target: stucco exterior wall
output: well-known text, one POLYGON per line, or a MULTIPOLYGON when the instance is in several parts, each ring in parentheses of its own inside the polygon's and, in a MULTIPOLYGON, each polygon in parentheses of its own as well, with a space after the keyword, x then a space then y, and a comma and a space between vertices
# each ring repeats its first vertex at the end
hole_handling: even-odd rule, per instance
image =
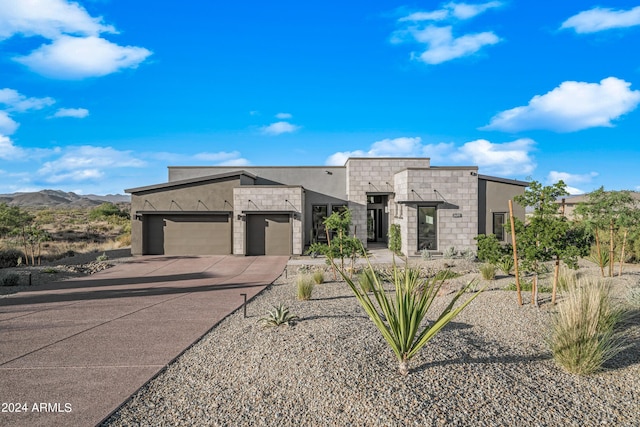
POLYGON ((139 255, 143 253, 143 228, 142 221, 136 218, 136 213, 143 211, 166 211, 179 213, 185 211, 233 211, 233 190, 240 182, 238 176, 209 183, 198 183, 181 185, 171 188, 157 189, 133 193, 131 197, 132 235, 132 255, 139 255))
MULTIPOLYGON (((493 213, 506 213, 505 218, 507 224, 509 220, 509 212, 508 201, 513 199, 515 196, 523 194, 526 187, 512 184, 507 182, 495 181, 479 178, 479 197, 478 204, 479 208, 478 225, 478 234, 493 234, 493 213)), ((525 217, 525 208, 514 202, 513 204, 514 216, 524 221, 525 217)), ((505 241, 511 241, 510 227, 505 230, 505 241)))

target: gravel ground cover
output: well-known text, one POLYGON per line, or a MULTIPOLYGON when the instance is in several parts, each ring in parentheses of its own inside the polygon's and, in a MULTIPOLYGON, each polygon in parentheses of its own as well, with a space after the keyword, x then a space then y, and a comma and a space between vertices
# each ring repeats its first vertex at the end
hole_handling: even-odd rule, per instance
MULTIPOLYGON (((331 274, 326 275, 328 282, 315 287, 311 301, 295 300, 295 271, 288 272, 248 304, 246 319, 241 310, 229 316, 126 402, 105 424, 112 426, 202 425, 221 426, 325 426, 426 426, 636 426, 640 424, 640 322, 637 315, 624 327, 630 340, 622 353, 607 365, 605 371, 589 377, 579 377, 566 373, 554 363, 546 343, 549 321, 554 308, 549 302, 549 295, 541 295, 541 308, 535 308, 529 302, 529 293, 524 294, 525 306, 517 306, 515 292, 501 290, 512 278, 504 278, 488 283, 488 289, 427 345, 410 363, 412 372, 406 377, 399 376, 395 357, 344 282, 331 281, 331 274), (284 302, 300 319, 291 327, 263 328, 256 322, 273 306, 284 302)), ((450 293, 467 280, 478 275, 477 265, 457 259, 453 268, 465 274, 449 282, 446 292, 436 299, 435 313, 449 301, 450 293)), ((634 269, 612 283, 616 296, 622 299, 630 287, 638 283, 640 271, 634 269)), ((427 263, 427 268, 440 269, 444 260, 427 263)), ((597 274, 597 269, 586 267, 581 274, 597 274)))

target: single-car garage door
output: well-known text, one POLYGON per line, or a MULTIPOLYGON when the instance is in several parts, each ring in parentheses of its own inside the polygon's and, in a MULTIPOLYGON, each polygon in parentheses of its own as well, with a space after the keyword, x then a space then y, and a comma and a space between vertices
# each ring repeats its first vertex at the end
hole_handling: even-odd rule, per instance
POLYGON ((246 235, 247 255, 290 255, 292 252, 292 231, 290 219, 290 215, 286 214, 251 214, 247 216, 247 233, 246 235))
POLYGON ((144 215, 144 254, 157 255, 222 255, 231 254, 232 238, 230 216, 226 214, 208 215, 144 215))

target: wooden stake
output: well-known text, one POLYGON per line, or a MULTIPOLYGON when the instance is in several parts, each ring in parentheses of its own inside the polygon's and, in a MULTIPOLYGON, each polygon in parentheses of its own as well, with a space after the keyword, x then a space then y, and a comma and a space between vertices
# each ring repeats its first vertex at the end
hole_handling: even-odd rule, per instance
POLYGON ((516 240, 515 228, 513 210, 513 205, 512 200, 508 200, 509 207, 510 221, 513 252, 516 285, 518 304, 522 306, 523 305, 521 292, 517 253, 516 240))
POLYGON ((558 282, 560 264, 560 260, 558 256, 556 256, 556 260, 555 264, 554 275, 553 285, 552 292, 552 304, 555 305, 556 303, 557 286, 558 282))
POLYGON ((623 241, 622 246, 620 259, 619 270, 619 274, 617 275, 621 276, 622 274, 623 265, 625 252, 626 240, 628 232, 628 229, 625 229, 623 237, 623 241))

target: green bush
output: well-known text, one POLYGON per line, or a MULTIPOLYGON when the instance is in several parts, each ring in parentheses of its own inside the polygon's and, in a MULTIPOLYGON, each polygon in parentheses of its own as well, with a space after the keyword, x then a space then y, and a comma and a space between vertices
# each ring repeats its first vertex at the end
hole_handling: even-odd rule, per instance
POLYGON ((107 202, 98 206, 90 211, 89 215, 89 219, 94 220, 98 220, 107 219, 113 217, 128 218, 129 216, 128 212, 123 211, 116 205, 112 203, 107 202))
POLYGON ((438 281, 442 281, 452 279, 460 276, 460 274, 450 270, 446 269, 447 270, 441 270, 436 273, 434 277, 434 280, 438 281))
POLYGON ((586 375, 599 371, 605 362, 617 354, 622 348, 620 338, 616 332, 616 327, 624 316, 624 312, 613 304, 609 294, 609 288, 604 281, 598 281, 594 283, 583 283, 570 289, 565 298, 558 306, 558 311, 553 320, 550 344, 553 356, 557 363, 571 373, 586 375))
POLYGON ((512 250, 510 245, 505 245, 498 241, 497 237, 492 234, 487 235, 481 234, 474 239, 478 242, 478 251, 477 256, 480 261, 492 264, 497 265, 504 256, 510 254, 512 250))
POLYGON ((14 267, 18 265, 18 259, 25 259, 23 252, 16 249, 10 248, 8 249, 0 250, 0 268, 5 268, 14 267))
POLYGON ((18 274, 14 273, 8 273, 3 276, 2 277, 0 282, 2 286, 18 286, 20 282, 20 277, 18 274))
POLYGON ((391 224, 388 239, 389 239, 388 246, 389 248, 394 254, 401 255, 401 248, 402 244, 401 235, 401 226, 398 224, 391 224))
POLYGON ((105 252, 103 252, 103 254, 96 257, 96 261, 103 262, 109 260, 108 254, 107 256, 105 252))
POLYGON ((502 256, 497 264, 497 266, 504 274, 509 275, 511 274, 511 270, 513 269, 514 265, 514 260, 512 256, 510 255, 505 255, 503 256, 502 256))
MULTIPOLYGON (((522 280, 520 284, 521 291, 525 291, 529 292, 532 291, 532 282, 522 280)), ((551 293, 553 289, 549 286, 542 285, 539 280, 538 285, 538 293, 551 293)), ((516 291, 516 283, 511 283, 503 289, 511 291, 516 291)))
POLYGON ((485 280, 494 280, 496 276, 495 269, 495 267, 491 264, 485 263, 480 266, 480 270, 482 278, 485 280))
POLYGON ((297 298, 300 300, 310 300, 314 286, 314 279, 308 274, 303 275, 297 276, 296 282, 297 284, 297 298))

